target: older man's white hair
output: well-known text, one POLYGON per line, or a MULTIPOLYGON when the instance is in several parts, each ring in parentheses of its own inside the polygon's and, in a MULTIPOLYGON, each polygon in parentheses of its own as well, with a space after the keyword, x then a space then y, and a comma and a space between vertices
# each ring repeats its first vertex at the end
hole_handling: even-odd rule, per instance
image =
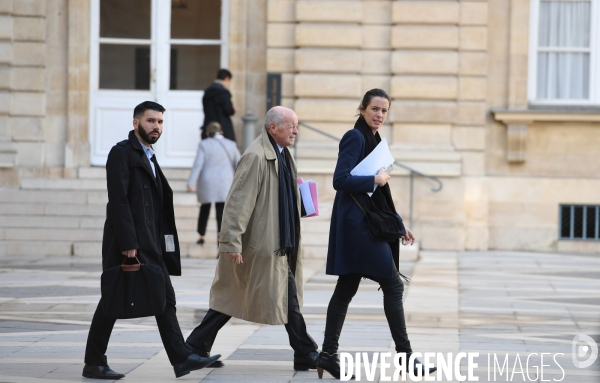
POLYGON ((275 124, 277 127, 281 126, 284 121, 284 114, 281 112, 283 111, 281 107, 272 107, 267 113, 265 117, 265 128, 268 129, 271 123, 275 124))

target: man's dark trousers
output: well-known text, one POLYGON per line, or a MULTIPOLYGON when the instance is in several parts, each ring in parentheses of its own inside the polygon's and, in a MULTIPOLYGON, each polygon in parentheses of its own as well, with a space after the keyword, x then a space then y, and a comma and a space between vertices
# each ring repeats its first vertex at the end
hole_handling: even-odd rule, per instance
MULTIPOLYGON (((305 321, 300 311, 294 275, 288 267, 288 322, 285 326, 289 339, 290 345, 294 351, 294 356, 297 357, 305 355, 312 351, 315 351, 318 347, 312 337, 307 333, 305 321)), ((199 326, 195 328, 188 338, 186 342, 200 350, 210 352, 218 332, 231 318, 231 316, 209 309, 199 326)))
MULTIPOLYGON (((162 341, 168 356, 169 360, 172 365, 185 361, 192 353, 186 348, 176 315, 176 306, 175 293, 168 273, 163 263, 163 271, 165 280, 166 298, 166 306, 163 314, 155 317, 162 341)), ((85 355, 85 363, 94 366, 106 366, 108 363, 105 355, 112 330, 117 319, 105 318, 102 306, 101 300, 94 314, 88 336, 85 355)))

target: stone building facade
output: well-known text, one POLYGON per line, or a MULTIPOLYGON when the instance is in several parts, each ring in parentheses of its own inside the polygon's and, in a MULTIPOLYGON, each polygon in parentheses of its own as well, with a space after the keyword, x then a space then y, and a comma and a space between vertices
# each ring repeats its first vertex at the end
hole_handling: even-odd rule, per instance
MULTIPOLYGON (((267 72, 282 74, 282 104, 294 109, 302 122, 340 138, 353 124, 363 92, 375 87, 388 90, 393 99, 390 116, 381 134, 387 137, 397 161, 440 179, 444 189, 433 193, 434 182, 417 176, 414 185, 413 227, 423 249, 476 250, 488 249, 599 252, 597 240, 561 240, 560 204, 600 205, 600 149, 600 117, 592 96, 591 102, 537 103, 530 88, 536 67, 531 68, 533 32, 538 29, 540 5, 544 0, 223 0, 227 62, 222 64, 234 73, 232 92, 238 111, 235 121, 238 138, 243 136, 241 114, 264 114, 267 72)), ((0 187, 7 189, 21 187, 24 180, 35 178, 78 178, 91 164, 94 137, 90 137, 94 97, 89 73, 94 73, 92 30, 95 0, 0 0, 0 187)), ((301 127, 296 154, 301 174, 318 181, 324 203, 334 200, 331 180, 338 144, 317 132, 301 127)), ((392 185, 401 215, 408 217, 410 190, 408 171, 394 169, 392 185)), ((600 25, 598 0, 590 0, 592 32, 600 25)), ((600 53, 591 46, 592 64, 600 53)))

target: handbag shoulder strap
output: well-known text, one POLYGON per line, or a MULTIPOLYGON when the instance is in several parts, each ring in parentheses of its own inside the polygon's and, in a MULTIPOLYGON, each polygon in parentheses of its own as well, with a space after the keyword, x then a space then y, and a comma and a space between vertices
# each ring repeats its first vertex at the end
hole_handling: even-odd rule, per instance
POLYGON ((235 168, 232 158, 224 144, 220 142, 220 140, 216 138, 212 138, 215 139, 218 144, 223 148, 228 158, 230 163, 235 170, 235 168))
POLYGON ((359 203, 355 197, 354 197, 352 193, 350 193, 351 198, 353 199, 356 204, 360 209, 363 213, 364 214, 366 215, 366 213, 364 209, 359 203))

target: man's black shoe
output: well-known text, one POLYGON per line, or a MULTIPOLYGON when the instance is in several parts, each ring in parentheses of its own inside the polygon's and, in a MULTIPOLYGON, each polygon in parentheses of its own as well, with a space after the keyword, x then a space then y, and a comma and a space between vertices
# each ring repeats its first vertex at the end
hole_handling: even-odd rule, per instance
POLYGON ((312 351, 307 354, 300 357, 294 357, 294 370, 299 371, 307 371, 310 369, 317 369, 317 361, 320 354, 316 351, 312 351))
POLYGON ((173 366, 175 374, 177 378, 188 374, 192 371, 201 369, 211 364, 215 361, 219 359, 221 355, 219 354, 207 358, 201 357, 195 354, 191 354, 185 361, 177 364, 173 366))
MULTIPOLYGON (((199 349, 188 343, 186 343, 186 347, 193 353, 200 356, 205 358, 210 357, 210 353, 199 349)), ((213 368, 219 368, 224 366, 223 362, 219 360, 217 360, 208 366, 208 367, 213 368)))
POLYGON ((114 371, 108 366, 93 366, 86 364, 83 369, 82 376, 88 378, 98 379, 117 380, 125 377, 125 375, 114 371))

